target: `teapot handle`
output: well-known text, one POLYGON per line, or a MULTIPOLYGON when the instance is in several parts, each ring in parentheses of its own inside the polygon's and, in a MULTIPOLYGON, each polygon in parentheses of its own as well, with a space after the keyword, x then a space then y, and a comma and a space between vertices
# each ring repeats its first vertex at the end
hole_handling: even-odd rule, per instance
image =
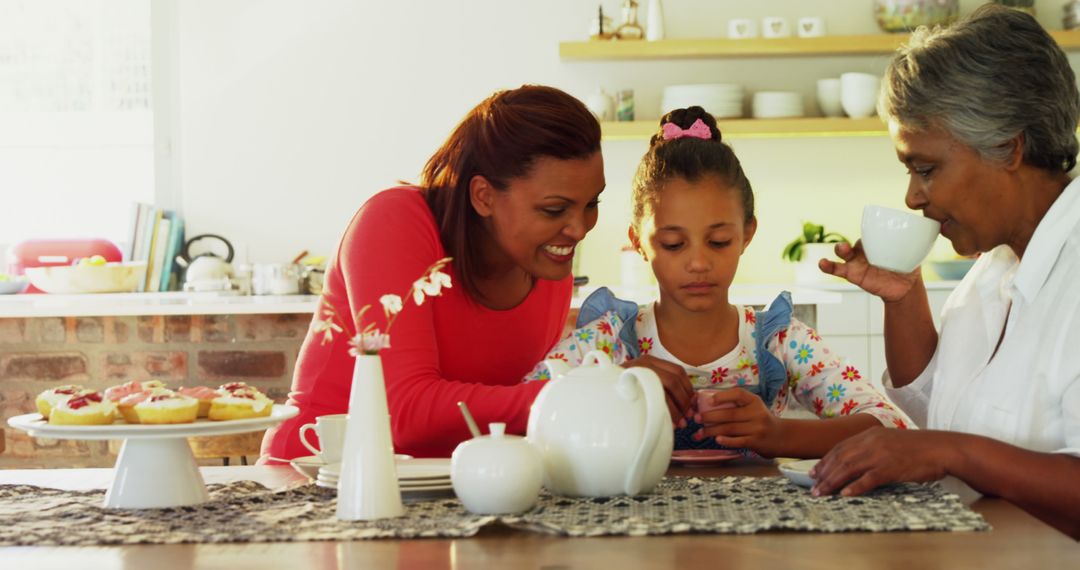
POLYGON ((646 418, 642 440, 630 470, 627 474, 624 484, 625 493, 632 496, 640 493, 648 466, 663 429, 670 429, 670 415, 667 409, 665 394, 660 380, 653 371, 642 367, 634 367, 624 371, 620 377, 616 389, 629 402, 644 394, 646 407, 646 418))

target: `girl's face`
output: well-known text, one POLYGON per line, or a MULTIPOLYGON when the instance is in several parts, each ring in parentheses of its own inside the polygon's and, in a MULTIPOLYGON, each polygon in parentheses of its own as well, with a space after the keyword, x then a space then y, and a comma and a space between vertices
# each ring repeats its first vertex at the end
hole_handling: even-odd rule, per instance
POLYGON ((662 303, 673 303, 692 313, 727 307, 729 288, 736 272, 739 258, 750 242, 756 229, 756 219, 747 224, 739 191, 725 185, 717 177, 709 176, 692 182, 679 178, 666 181, 655 196, 650 215, 648 208, 641 224, 641 235, 637 236, 631 227, 630 240, 650 263, 659 285, 662 303))
POLYGON ((481 176, 474 177, 471 187, 473 206, 484 219, 495 246, 489 261, 497 265, 496 270, 518 268, 538 279, 560 280, 570 275, 575 247, 595 225, 597 220, 599 195, 605 186, 602 156, 597 152, 588 158, 566 160, 544 157, 538 158, 527 175, 510 180, 504 191, 497 191, 481 176))

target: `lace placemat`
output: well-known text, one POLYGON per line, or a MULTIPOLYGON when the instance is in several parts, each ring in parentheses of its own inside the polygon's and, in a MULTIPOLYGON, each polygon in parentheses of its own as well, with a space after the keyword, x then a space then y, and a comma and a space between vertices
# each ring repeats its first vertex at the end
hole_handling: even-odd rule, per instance
POLYGON ((404 517, 370 522, 341 522, 335 518, 335 491, 308 485, 274 492, 252 481, 209 486, 211 501, 197 506, 163 509, 125 510, 102 508, 103 491, 75 492, 21 485, 0 485, 0 546, 25 545, 95 545, 157 543, 277 542, 382 538, 467 537, 476 534, 484 526, 498 522, 516 528, 567 536, 646 535, 681 533, 752 533, 774 530, 822 532, 941 531, 989 530, 986 520, 936 485, 906 484, 888 486, 862 498, 817 497, 781 478, 729 477, 712 479, 668 477, 651 494, 633 497, 571 498, 543 494, 534 510, 518 516, 479 516, 468 513, 455 497, 444 497, 407 503, 404 517))

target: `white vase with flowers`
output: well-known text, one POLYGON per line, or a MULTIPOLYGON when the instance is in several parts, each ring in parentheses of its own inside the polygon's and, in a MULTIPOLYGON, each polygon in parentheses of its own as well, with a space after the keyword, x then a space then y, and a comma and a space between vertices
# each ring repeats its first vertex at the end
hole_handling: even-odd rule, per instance
MULTIPOLYGON (((372 305, 362 307, 355 318, 357 332, 349 341, 349 352, 355 359, 338 487, 336 515, 339 520, 373 520, 402 516, 404 512, 397 476, 385 385, 379 351, 390 347, 390 329, 405 304, 401 296, 389 294, 379 298, 386 320, 386 328, 382 332, 372 323, 362 326, 364 315, 372 305)), ((441 270, 451 261, 450 257, 432 263, 404 296, 420 306, 427 297, 440 295, 442 289, 451 287, 451 278, 441 270)), ((329 342, 335 334, 345 330, 332 308, 323 304, 318 318, 312 322, 316 332, 324 335, 323 342, 329 342)))

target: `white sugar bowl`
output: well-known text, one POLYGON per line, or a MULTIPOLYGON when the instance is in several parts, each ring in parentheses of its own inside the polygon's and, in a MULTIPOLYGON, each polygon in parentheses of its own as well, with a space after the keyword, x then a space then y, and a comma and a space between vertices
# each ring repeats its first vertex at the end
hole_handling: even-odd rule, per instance
POLYGON ((463 442, 456 447, 451 458, 451 480, 455 493, 468 511, 477 514, 512 514, 525 512, 535 506, 542 484, 543 470, 540 452, 522 436, 505 435, 505 423, 490 423, 490 435, 477 437, 463 442))

